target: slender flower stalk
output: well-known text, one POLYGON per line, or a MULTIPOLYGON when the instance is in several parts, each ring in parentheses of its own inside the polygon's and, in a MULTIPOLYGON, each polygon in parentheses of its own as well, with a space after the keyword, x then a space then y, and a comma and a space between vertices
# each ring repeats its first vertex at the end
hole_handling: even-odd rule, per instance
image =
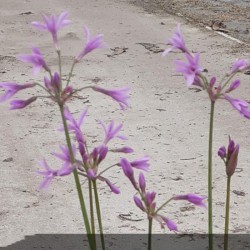
POLYGON ((152 248, 152 226, 153 220, 154 219, 150 218, 148 220, 148 250, 151 250, 152 248))
MULTIPOLYGON (((81 207, 81 209, 85 225, 89 242, 90 248, 94 250, 95 248, 95 244, 93 240, 91 235, 91 231, 88 217, 84 199, 83 195, 79 178, 76 168, 73 172, 77 190, 80 203, 81 207)), ((70 138, 68 129, 66 121, 64 114, 64 111, 63 106, 60 106, 60 110, 64 128, 65 134, 66 139, 69 151, 71 163, 74 164, 75 161, 70 138)))
POLYGON ((227 183, 226 200, 225 217, 225 221, 224 238, 224 250, 227 250, 228 248, 228 241, 229 225, 229 219, 230 203, 230 186, 231 178, 229 175, 227 178, 227 183))
POLYGON ((218 151, 218 154, 223 161, 225 165, 226 169, 227 179, 226 201, 225 214, 225 222, 224 241, 224 250, 228 250, 228 243, 229 223, 230 202, 230 188, 231 178, 234 173, 237 166, 238 160, 239 149, 239 145, 237 144, 229 137, 229 143, 227 148, 227 150, 225 146, 220 147, 218 151))
MULTIPOLYGON (((185 78, 188 87, 196 86, 204 90, 208 93, 209 98, 211 102, 210 119, 209 131, 208 154, 208 223, 209 245, 209 250, 213 250, 213 213, 212 196, 213 182, 212 159, 213 137, 214 110, 215 106, 215 102, 220 99, 228 101, 243 117, 250 119, 250 112, 248 109, 248 103, 242 100, 233 98, 227 94, 230 93, 239 87, 240 83, 240 80, 234 80, 232 83, 231 81, 236 74, 241 72, 242 73, 250 68, 250 63, 245 60, 237 60, 232 66, 229 72, 225 74, 225 75, 219 85, 215 86, 216 81, 216 77, 212 77, 209 82, 207 78, 204 74, 205 71, 200 67, 199 62, 199 53, 193 54, 186 48, 185 43, 180 30, 180 26, 178 25, 177 29, 170 42, 172 46, 171 48, 164 51, 163 56, 169 53, 171 50, 176 49, 184 53, 184 54, 188 62, 179 61, 179 60, 175 62, 176 66, 176 71, 182 73, 185 78)), ((236 157, 232 157, 232 160, 230 160, 231 166, 227 168, 227 172, 234 172, 235 163, 236 157)), ((223 147, 218 154, 223 155, 225 151, 223 147)), ((237 150, 236 148, 235 155, 238 154, 237 150)), ((223 159, 225 163, 229 163, 224 159, 223 159)))
POLYGON ((213 132, 214 118, 214 114, 215 102, 211 101, 210 118, 209 133, 209 137, 208 156, 208 223, 209 243, 209 250, 213 250, 213 206, 212 202, 213 202, 212 198, 213 184, 213 178, 212 173, 213 175, 212 168, 212 158, 213 138, 213 132))
POLYGON ((96 181, 93 181, 93 185, 94 189, 95 199, 97 215, 99 227, 101 240, 102 248, 102 250, 105 250, 105 241, 103 231, 102 223, 101 212, 99 200, 97 186, 96 181))
POLYGON ((96 244, 95 229, 95 225, 94 208, 93 191, 92 185, 92 181, 90 180, 88 181, 89 185, 89 196, 90 208, 91 224, 92 239, 93 239, 94 246, 96 249, 96 244))

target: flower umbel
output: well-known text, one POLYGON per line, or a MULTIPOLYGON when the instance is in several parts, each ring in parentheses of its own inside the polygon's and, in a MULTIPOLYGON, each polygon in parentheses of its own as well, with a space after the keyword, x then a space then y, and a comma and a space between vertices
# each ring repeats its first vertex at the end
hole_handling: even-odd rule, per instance
POLYGON ((225 146, 220 147, 219 151, 218 149, 218 154, 222 159, 224 162, 225 163, 227 176, 231 177, 234 173, 237 166, 239 150, 239 144, 235 144, 235 143, 229 136, 229 143, 226 151, 225 146))

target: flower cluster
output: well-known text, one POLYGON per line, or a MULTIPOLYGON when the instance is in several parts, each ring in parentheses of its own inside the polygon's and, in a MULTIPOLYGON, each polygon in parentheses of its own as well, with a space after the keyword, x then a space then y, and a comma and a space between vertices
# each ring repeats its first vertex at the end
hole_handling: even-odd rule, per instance
MULTIPOLYGON (((10 102, 11 106, 10 109, 20 109, 24 108, 35 101, 39 98, 49 98, 58 103, 59 106, 63 106, 71 97, 78 97, 74 94, 87 88, 109 96, 119 104, 122 109, 124 109, 128 106, 129 92, 129 88, 125 87, 109 90, 103 88, 95 85, 93 86, 85 86, 79 89, 77 89, 69 85, 73 70, 76 64, 84 57, 93 50, 106 47, 102 40, 103 35, 98 35, 90 39, 90 34, 89 29, 85 26, 84 28, 87 39, 85 46, 83 48, 75 58, 72 65, 71 70, 65 83, 63 81, 61 77, 61 65, 59 65, 59 72, 52 72, 51 69, 44 58, 39 48, 33 46, 31 54, 22 54, 18 56, 19 60, 28 63, 32 65, 34 75, 38 74, 43 69, 47 74, 44 78, 42 84, 36 83, 19 84, 10 82, 0 82, 0 88, 4 88, 5 92, 0 98, 0 102, 6 101, 14 96, 19 91, 37 86, 43 89, 46 95, 40 96, 34 96, 25 100, 14 100, 10 102)), ((43 15, 44 23, 34 22, 31 24, 38 29, 47 31, 51 33, 56 50, 58 52, 59 62, 61 56, 58 41, 58 31, 72 22, 66 18, 68 17, 68 12, 64 12, 57 16, 54 15, 50 16, 43 15)))
POLYGON ((218 99, 223 99, 229 102, 240 114, 249 119, 250 119, 250 112, 248 109, 248 104, 246 101, 234 98, 227 94, 239 87, 240 83, 239 78, 231 82, 232 78, 238 73, 243 72, 250 69, 250 62, 241 59, 236 61, 220 83, 216 87, 215 85, 217 80, 216 77, 212 77, 209 81, 204 74, 204 70, 200 65, 200 54, 198 53, 192 54, 186 47, 185 42, 180 29, 180 25, 179 24, 172 39, 170 39, 168 43, 173 47, 167 49, 163 52, 163 56, 167 55, 170 51, 175 50, 179 50, 184 53, 187 61, 181 61, 179 60, 175 61, 176 71, 182 73, 186 81, 188 87, 195 86, 206 90, 212 102, 214 102, 218 99))
POLYGON ((226 167, 226 172, 229 177, 231 177, 234 173, 237 166, 239 150, 239 144, 235 144, 235 143, 229 136, 229 143, 227 148, 227 150, 225 146, 220 147, 218 151, 218 154, 224 162, 226 167))
MULTIPOLYGON (((64 110, 64 115, 66 119, 69 132, 73 133, 77 143, 77 147, 73 146, 74 164, 71 163, 69 153, 66 147, 61 147, 62 154, 53 153, 53 155, 62 160, 63 164, 62 168, 58 170, 49 169, 47 164, 44 160, 40 165, 47 170, 44 172, 37 172, 42 175, 46 177, 40 186, 40 188, 47 187, 53 178, 57 176, 62 176, 67 175, 64 173, 70 174, 75 169, 77 169, 79 174, 91 180, 99 180, 106 183, 110 188, 112 192, 119 194, 120 190, 105 177, 103 175, 106 171, 116 166, 121 167, 124 160, 131 166, 136 169, 143 170, 147 171, 149 167, 148 161, 148 157, 144 157, 130 162, 125 159, 120 160, 122 161, 114 164, 99 172, 100 165, 105 159, 109 153, 123 153, 127 154, 133 152, 133 149, 127 146, 125 146, 118 148, 109 148, 108 144, 112 140, 116 138, 123 140, 127 139, 126 137, 120 134, 122 128, 122 124, 116 125, 113 120, 106 126, 102 121, 99 122, 103 128, 105 136, 101 144, 95 147, 90 152, 89 150, 85 136, 81 129, 88 111, 85 109, 77 120, 74 118, 66 106, 64 110), (77 150, 82 159, 80 160, 76 158, 77 150)), ((63 130, 61 127, 59 130, 63 130)))
MULTIPOLYGON (((141 210, 146 213, 149 220, 153 219, 160 223, 160 224, 163 229, 166 225, 170 231, 177 231, 177 226, 175 222, 164 216, 160 212, 170 201, 175 200, 185 200, 198 206, 205 207, 207 206, 203 203, 204 197, 194 194, 179 195, 175 196, 170 199, 157 209, 156 208, 156 201, 155 203, 156 192, 152 191, 146 191, 146 181, 143 173, 140 173, 138 182, 135 180, 133 168, 133 164, 127 160, 123 158, 120 162, 124 173, 128 178, 139 195, 140 197, 134 194, 134 201, 137 207, 141 210)), ((144 170, 144 168, 140 168, 144 170)))

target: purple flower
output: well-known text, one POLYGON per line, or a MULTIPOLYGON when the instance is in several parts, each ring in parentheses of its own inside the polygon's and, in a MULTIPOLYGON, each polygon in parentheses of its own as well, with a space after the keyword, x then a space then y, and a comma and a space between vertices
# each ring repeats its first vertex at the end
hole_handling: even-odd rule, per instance
POLYGON ((22 85, 10 82, 0 82, 0 88, 2 88, 6 91, 5 92, 1 97, 0 95, 0 102, 3 102, 9 99, 14 95, 21 90, 28 88, 34 87, 36 85, 34 84, 22 84, 22 85))
POLYGON ((106 46, 103 43, 102 39, 103 35, 101 34, 94 36, 96 37, 90 38, 90 33, 88 27, 87 28, 85 25, 84 30, 86 37, 86 44, 84 49, 80 52, 76 58, 77 63, 78 62, 87 54, 96 49, 100 48, 104 48, 106 46))
POLYGON ((227 163, 226 170, 227 175, 230 177, 233 175, 237 166, 238 161, 239 145, 237 144, 234 149, 234 150, 230 156, 227 163))
POLYGON ((172 47, 165 50, 162 54, 162 56, 166 56, 169 52, 175 49, 178 49, 185 53, 189 52, 187 51, 183 37, 181 33, 180 26, 180 24, 178 24, 173 37, 169 40, 168 45, 169 43, 172 47))
POLYGON ((234 151, 235 149, 235 143, 232 139, 231 141, 231 137, 229 135, 229 142, 227 150, 229 150, 227 152, 229 158, 234 151))
POLYGON ((210 80, 209 85, 207 91, 209 96, 211 100, 211 101, 215 102, 217 98, 218 98, 220 93, 222 89, 221 85, 217 86, 219 87, 214 87, 214 86, 216 82, 216 77, 212 77, 210 80))
POLYGON ((86 151, 85 148, 85 139, 80 127, 81 127, 83 123, 87 113, 87 109, 86 109, 83 111, 78 119, 78 121, 76 121, 70 112, 68 108, 65 108, 64 111, 64 115, 68 123, 67 125, 70 132, 74 132, 77 140, 80 153, 83 159, 87 158, 85 156, 86 151))
POLYGON ((178 195, 173 198, 175 200, 185 200, 198 206, 205 207, 207 206, 203 203, 203 201, 205 198, 205 197, 194 194, 187 194, 185 195, 178 195))
POLYGON ((105 159, 108 152, 108 147, 104 146, 106 145, 102 145, 98 147, 96 147, 94 148, 91 154, 92 157, 94 162, 97 166, 105 159))
POLYGON ((116 194, 119 194, 120 192, 119 188, 117 187, 108 180, 109 179, 104 178, 104 180, 109 187, 112 192, 116 194))
POLYGON ((35 47, 32 50, 32 54, 30 55, 25 55, 23 54, 18 56, 19 59, 24 62, 31 63, 33 66, 33 74, 35 75, 43 68, 47 71, 49 70, 41 53, 39 49, 35 47))
POLYGON ((249 119, 250 119, 250 111, 248 109, 248 103, 245 101, 239 99, 235 99, 226 94, 225 96, 224 94, 224 97, 237 111, 245 117, 249 119))
POLYGON ((125 175, 131 182, 135 189, 138 190, 137 184, 134 177, 134 172, 129 162, 129 161, 124 158, 123 157, 120 161, 120 165, 122 168, 125 175))
POLYGON ((73 169, 70 165, 64 165, 61 169, 57 170, 54 170, 50 168, 45 160, 44 160, 39 163, 39 164, 43 169, 44 167, 44 171, 37 171, 36 173, 41 175, 44 176, 44 180, 42 182, 39 187, 39 189, 46 189, 49 185, 50 184, 54 177, 59 176, 63 176, 68 175, 72 173, 73 169))
POLYGON ((149 169, 149 165, 148 160, 149 162, 149 157, 145 156, 145 157, 138 159, 134 161, 130 162, 131 166, 140 170, 148 171, 149 169))
MULTIPOLYGON (((69 150, 67 146, 60 146, 61 153, 54 153, 56 152, 52 153, 52 154, 61 160, 64 161, 64 165, 70 165, 71 163, 70 155, 69 150)), ((72 146, 72 150, 74 158, 76 154, 76 148, 73 144, 72 146)))
POLYGON ((96 86, 92 89, 98 92, 102 93, 109 96, 119 103, 120 106, 123 111, 126 107, 128 107, 129 89, 129 87, 125 87, 117 89, 111 90, 107 90, 103 88, 96 86))
POLYGON ((145 194, 146 190, 146 183, 145 178, 142 172, 141 174, 140 172, 139 177, 139 186, 141 190, 142 194, 145 194))
POLYGON ((98 179, 102 181, 106 182, 106 183, 109 187, 112 192, 116 194, 119 194, 120 192, 119 188, 117 187, 113 184, 106 178, 102 176, 97 175, 96 173, 97 169, 93 170, 95 169, 88 169, 87 172, 87 176, 90 180, 94 180, 98 179))
POLYGON ((161 216, 161 217, 165 224, 167 226, 170 231, 178 231, 177 226, 175 222, 163 216, 161 216))
POLYGON ((230 74, 233 74, 238 72, 242 72, 246 70, 250 69, 250 63, 246 60, 242 59, 238 59, 233 65, 231 69, 230 74))
POLYGON ((44 80, 45 87, 50 91, 55 92, 57 92, 59 90, 60 82, 60 77, 58 73, 56 72, 55 72, 52 78, 52 80, 51 80, 47 77, 45 75, 44 80))
POLYGON ((37 97, 32 97, 26 100, 14 100, 10 102, 11 108, 10 106, 10 110, 20 109, 24 108, 33 102, 36 101, 37 97))
POLYGON ((144 213, 145 211, 145 209, 142 202, 140 198, 138 198, 135 194, 134 199, 134 201, 137 207, 140 208, 144 213))
POLYGON ((126 140, 127 138, 124 136, 118 134, 122 128, 123 125, 122 124, 118 124, 118 125, 119 126, 115 127, 114 121, 112 121, 106 126, 101 120, 100 123, 102 126, 104 130, 105 134, 105 138, 103 143, 106 145, 110 140, 114 138, 118 138, 122 140, 126 140))
POLYGON ((201 54, 197 53, 193 56, 187 53, 185 53, 185 55, 188 61, 187 63, 182 61, 176 61, 176 71, 179 72, 183 74, 186 80, 188 86, 190 87, 190 86, 195 84, 197 80, 196 80, 199 75, 200 72, 202 72, 202 68, 200 68, 199 63, 199 59, 200 55, 201 54))
POLYGON ((220 147, 218 151, 218 154, 223 160, 226 156, 226 149, 223 145, 222 147, 220 147))
POLYGON ((32 22, 32 24, 33 26, 41 30, 49 31, 52 35, 54 43, 56 47, 57 50, 58 48, 58 38, 57 36, 58 30, 62 28, 71 23, 71 21, 65 18, 69 17, 68 16, 68 12, 62 12, 59 16, 53 15, 51 16, 43 15, 44 23, 36 22, 38 21, 32 22))
POLYGON ((156 192, 152 191, 154 192, 146 192, 145 196, 145 200, 147 207, 151 207, 153 203, 156 196, 156 192))
POLYGON ((92 169, 88 169, 87 172, 87 177, 91 180, 95 180, 96 176, 96 174, 94 170, 92 169))
POLYGON ((229 143, 227 148, 227 152, 226 153, 226 149, 224 146, 219 149, 223 148, 223 154, 224 158, 222 159, 226 158, 226 161, 224 161, 226 166, 226 172, 229 177, 231 177, 234 173, 237 166, 239 150, 239 144, 235 144, 235 143, 229 136, 229 143))
POLYGON ((225 92, 226 93, 228 93, 238 88, 240 84, 240 80, 236 80, 234 81, 233 81, 229 87, 225 92))
POLYGON ((126 147, 119 148, 117 149, 113 149, 110 151, 117 153, 127 153, 125 154, 129 153, 133 153, 134 151, 132 148, 128 147, 124 146, 126 147))

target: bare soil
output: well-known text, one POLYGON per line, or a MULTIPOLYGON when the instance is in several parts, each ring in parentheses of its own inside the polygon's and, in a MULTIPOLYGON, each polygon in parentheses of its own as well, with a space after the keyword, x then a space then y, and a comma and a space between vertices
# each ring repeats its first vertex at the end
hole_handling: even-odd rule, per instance
POLYGON ((193 22, 198 23, 203 26, 210 26, 212 29, 224 32, 247 43, 250 43, 250 3, 248 0, 244 1, 227 1, 205 0, 136 0, 132 2, 134 2, 145 7, 149 11, 166 12, 174 14, 179 16, 183 16, 187 19, 193 22))

